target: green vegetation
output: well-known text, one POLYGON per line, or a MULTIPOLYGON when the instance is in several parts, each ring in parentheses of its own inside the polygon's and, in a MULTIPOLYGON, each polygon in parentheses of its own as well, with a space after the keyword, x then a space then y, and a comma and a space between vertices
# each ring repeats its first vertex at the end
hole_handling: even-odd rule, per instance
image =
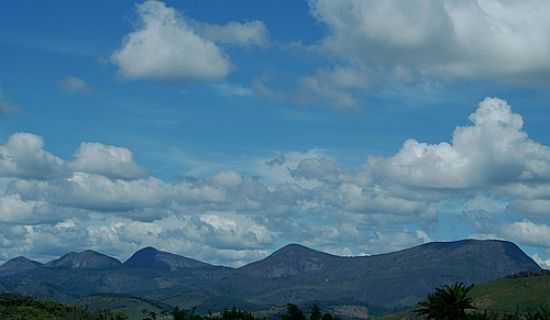
POLYGON ((130 320, 140 320, 144 317, 143 310, 147 310, 147 312, 155 312, 156 315, 162 315, 162 314, 173 310, 173 306, 153 300, 129 295, 119 294, 96 294, 81 298, 76 303, 90 311, 94 311, 109 310, 113 312, 118 312, 126 314, 130 320))
MULTIPOLYGON (((550 320, 550 271, 519 273, 491 282, 474 286, 469 286, 459 283, 438 288, 425 299, 417 304, 415 309, 392 314, 377 318, 387 320, 407 319, 424 320, 550 320)), ((314 305, 305 312, 297 305, 289 304, 283 309, 273 309, 269 312, 254 313, 234 308, 218 313, 200 314, 194 309, 182 309, 151 300, 128 296, 112 295, 91 296, 80 305, 65 305, 53 302, 43 301, 21 296, 4 294, 0 296, 0 320, 7 320, 251 320, 262 319, 299 320, 337 320, 332 313, 341 314, 338 310, 330 307, 331 313, 323 313, 319 305, 314 305), (133 310, 139 306, 146 307, 132 314, 120 311, 133 310), (134 307, 127 307, 130 301, 134 307)), ((348 312, 346 316, 354 317, 348 312)))
MULTIPOLYGON (((2 294, 0 297, 0 320, 127 320, 131 319, 146 320, 251 320, 266 319, 256 317, 253 313, 235 308, 227 309, 220 313, 204 315, 196 313, 195 309, 181 309, 177 307, 171 310, 153 311, 146 309, 141 310, 141 315, 128 317, 125 312, 107 310, 93 311, 85 307, 76 305, 66 305, 50 301, 43 301, 28 297, 18 295, 2 294)), ((314 305, 311 310, 309 318, 297 305, 289 304, 286 309, 286 313, 278 315, 281 320, 337 320, 331 313, 322 313, 318 305, 314 305)))
POLYGON ((15 295, 5 295, 0 295, 0 314, 2 320, 127 320, 127 315, 120 313, 115 313, 108 311, 103 311, 91 312, 79 306, 70 306, 48 301, 40 301, 27 297, 15 295))
POLYGON ((523 273, 508 277, 484 284, 476 285, 471 292, 471 296, 474 301, 474 305, 481 310, 488 310, 493 312, 513 314, 517 311, 523 312, 535 310, 543 306, 550 306, 550 275, 548 271, 534 273, 523 273))
MULTIPOLYGON (((151 320, 166 319, 167 315, 172 317, 169 319, 178 320, 254 320, 258 319, 253 313, 235 308, 225 310, 221 313, 217 314, 210 314, 203 316, 196 313, 194 309, 189 310, 176 308, 170 313, 163 313, 159 315, 153 312, 148 312, 144 310, 145 316, 142 320, 151 320)), ((292 304, 288 304, 285 313, 278 316, 282 320, 337 320, 331 313, 322 313, 318 305, 313 305, 309 318, 306 315, 297 305, 292 304)))
POLYGON ((531 272, 518 274, 484 284, 468 287, 460 283, 449 286, 438 288, 424 300, 418 303, 413 313, 409 312, 385 316, 384 320, 404 319, 449 320, 550 320, 550 274, 547 270, 540 272, 531 272))

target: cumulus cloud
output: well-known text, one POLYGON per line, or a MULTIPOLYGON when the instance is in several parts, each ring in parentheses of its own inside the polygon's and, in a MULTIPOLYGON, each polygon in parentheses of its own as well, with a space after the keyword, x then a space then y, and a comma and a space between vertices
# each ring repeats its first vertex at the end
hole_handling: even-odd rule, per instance
POLYGON ((341 171, 337 164, 334 160, 322 157, 315 157, 311 158, 306 158, 302 160, 297 164, 296 168, 290 170, 291 175, 296 178, 302 178, 312 180, 337 181, 341 178, 341 171))
POLYGON ((208 213, 200 217, 200 221, 205 224, 211 229, 209 241, 214 241, 220 243, 215 246, 224 249, 241 249, 260 248, 264 247, 272 242, 274 237, 272 233, 267 227, 257 223, 249 217, 233 214, 229 215, 223 214, 208 213))
POLYGON ((133 158, 133 153, 128 149, 120 147, 106 145, 98 143, 82 143, 75 154, 75 159, 69 165, 74 169, 72 170, 98 174, 112 178, 130 179, 144 177, 146 174, 145 170, 136 164, 133 158))
POLYGON ((87 82, 80 78, 73 76, 67 76, 59 82, 60 87, 65 91, 71 93, 84 93, 88 92, 92 90, 92 88, 87 82))
POLYGON ((550 3, 538 0, 514 2, 500 0, 434 1, 373 1, 351 0, 342 1, 312 0, 310 4, 312 15, 328 28, 328 35, 319 43, 322 49, 343 59, 372 69, 385 69, 384 73, 392 73, 396 70, 404 70, 413 75, 430 75, 443 78, 483 78, 500 76, 519 79, 518 75, 536 74, 548 74, 550 67, 547 57, 550 52, 550 41, 546 35, 550 24, 545 17, 550 10, 550 3))
POLYGON ((131 180, 113 179, 100 175, 79 172, 75 172, 70 176, 66 178, 47 181, 35 181, 19 180, 12 183, 9 188, 9 192, 18 193, 29 199, 47 201, 59 205, 83 209, 102 211, 112 211, 116 212, 137 210, 143 208, 156 208, 168 206, 173 203, 196 203, 205 205, 209 203, 224 202, 226 193, 212 186, 184 182, 172 184, 163 181, 157 178, 151 177, 131 180))
POLYGON ((22 194, 26 198, 41 201, 47 201, 59 205, 77 208, 102 211, 127 211, 138 208, 156 207, 173 197, 173 189, 159 179, 153 178, 130 180, 111 179, 105 176, 76 172, 69 177, 50 181, 22 180, 15 181, 9 188, 9 192, 22 194))
POLYGON ((417 201, 404 198, 378 187, 366 188, 350 183, 344 183, 339 187, 337 195, 340 197, 341 205, 353 211, 368 213, 383 213, 393 215, 411 215, 416 218, 422 216, 429 217, 435 214, 434 209, 428 202, 422 201, 417 201))
POLYGON ((124 40, 121 47, 112 55, 112 60, 119 68, 121 74, 125 77, 131 79, 186 80, 216 80, 224 78, 230 71, 231 63, 221 49, 213 42, 200 36, 187 21, 185 17, 172 8, 159 1, 149 0, 137 6, 139 25, 136 30, 128 34, 124 40))
POLYGON ((64 170, 64 161, 48 152, 44 150, 44 143, 41 137, 28 133, 18 133, 9 137, 8 141, 4 145, 0 145, 0 176, 7 177, 17 177, 43 179, 50 178, 62 174, 64 170))
POLYGON ((465 202, 462 209, 463 214, 479 229, 489 229, 491 228, 495 218, 507 210, 509 206, 509 202, 501 199, 496 199, 483 194, 478 194, 465 202))
POLYGON ((9 194, 0 197, 0 223, 17 224, 33 224, 59 221, 67 213, 61 208, 55 208, 45 201, 24 201, 19 194, 9 194))
POLYGON ((429 144, 410 139, 405 142, 397 154, 389 158, 371 158, 368 163, 373 175, 393 180, 406 185, 430 188, 447 188, 456 189, 515 182, 548 180, 550 176, 550 148, 531 140, 523 130, 523 120, 521 116, 512 112, 511 107, 503 100, 495 98, 487 98, 479 104, 479 108, 468 117, 472 125, 455 129, 451 143, 429 144))
POLYGON ((240 185, 243 183, 243 179, 239 173, 234 171, 222 171, 211 178, 212 182, 216 185, 218 185, 224 187, 235 187, 240 185))

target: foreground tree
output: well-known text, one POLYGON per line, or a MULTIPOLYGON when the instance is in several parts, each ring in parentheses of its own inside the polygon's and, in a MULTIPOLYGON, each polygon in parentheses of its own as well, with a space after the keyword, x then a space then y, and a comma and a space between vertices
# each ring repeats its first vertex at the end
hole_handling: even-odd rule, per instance
POLYGON ((287 313, 281 316, 281 320, 306 320, 306 318, 304 314, 300 308, 297 305, 293 304, 288 304, 287 307, 287 313))
POLYGON ((314 304, 311 310, 310 319, 311 320, 321 320, 323 315, 322 314, 320 308, 317 304, 314 304))
POLYGON ((438 288, 423 301, 419 302, 414 312, 431 320, 462 320, 466 319, 466 310, 475 309, 472 299, 468 295, 473 286, 466 286, 462 283, 457 283, 438 288))

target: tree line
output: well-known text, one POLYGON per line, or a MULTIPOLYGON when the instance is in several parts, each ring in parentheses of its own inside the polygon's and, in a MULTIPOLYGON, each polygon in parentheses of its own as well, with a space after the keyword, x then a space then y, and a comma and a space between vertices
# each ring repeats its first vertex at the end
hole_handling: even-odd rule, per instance
MULTIPOLYGON (((235 307, 231 309, 225 309, 223 312, 214 314, 203 315, 196 313, 194 309, 187 310, 176 307, 173 311, 167 311, 157 312, 145 310, 141 311, 144 315, 143 320, 163 320, 167 319, 180 320, 266 320, 263 318, 258 318, 251 312, 239 309, 235 307)), ((323 313, 317 304, 313 304, 308 317, 296 304, 287 304, 286 308, 286 312, 279 316, 280 320, 339 320, 331 314, 327 312, 323 313)))

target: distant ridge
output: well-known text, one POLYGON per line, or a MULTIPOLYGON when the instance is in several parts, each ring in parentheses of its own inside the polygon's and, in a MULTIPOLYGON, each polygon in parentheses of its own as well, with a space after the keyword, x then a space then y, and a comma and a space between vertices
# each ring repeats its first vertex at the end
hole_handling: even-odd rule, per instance
POLYGON ((171 253, 158 250, 152 247, 146 247, 135 252, 129 259, 124 262, 124 266, 138 268, 148 268, 173 271, 178 269, 189 268, 198 268, 211 266, 210 264, 182 256, 171 253))
POLYGON ((148 247, 138 250, 123 265, 116 259, 90 250, 79 253, 70 253, 45 265, 31 262, 24 258, 18 258, 0 267, 0 290, 46 297, 72 303, 78 298, 98 293, 132 295, 181 306, 205 308, 209 310, 226 307, 228 303, 246 306, 268 307, 289 303, 307 304, 314 301, 330 305, 354 305, 387 308, 412 305, 436 287, 458 281, 466 283, 482 283, 520 272, 537 272, 542 269, 517 246, 510 242, 494 240, 461 240, 450 242, 433 242, 402 250, 378 255, 347 257, 332 255, 297 244, 292 244, 285 246, 263 259, 238 268, 215 266, 197 260, 148 247), (5 271, 20 264, 28 269, 15 274, 5 271))
POLYGON ((80 252, 71 252, 57 259, 53 260, 49 262, 45 265, 46 267, 57 268, 84 269, 102 269, 115 268, 120 266, 121 262, 115 258, 106 255, 92 250, 87 250, 80 252))
POLYGON ((25 257, 19 256, 8 261, 0 266, 0 274, 5 273, 13 273, 26 272, 38 268, 42 266, 42 264, 36 261, 31 260, 25 257))
POLYGON ((468 283, 479 283, 489 281, 522 271, 539 271, 540 267, 516 245, 510 242, 493 240, 463 240, 451 242, 433 242, 394 252, 368 256, 343 257, 331 255, 301 246, 293 245, 282 248, 263 260, 241 267, 222 283, 224 289, 250 298, 248 302, 259 304, 286 304, 290 298, 297 303, 305 303, 309 301, 322 301, 328 297, 335 301, 347 302, 352 301, 361 301, 365 304, 389 307, 413 304, 436 287, 457 281, 468 283))

